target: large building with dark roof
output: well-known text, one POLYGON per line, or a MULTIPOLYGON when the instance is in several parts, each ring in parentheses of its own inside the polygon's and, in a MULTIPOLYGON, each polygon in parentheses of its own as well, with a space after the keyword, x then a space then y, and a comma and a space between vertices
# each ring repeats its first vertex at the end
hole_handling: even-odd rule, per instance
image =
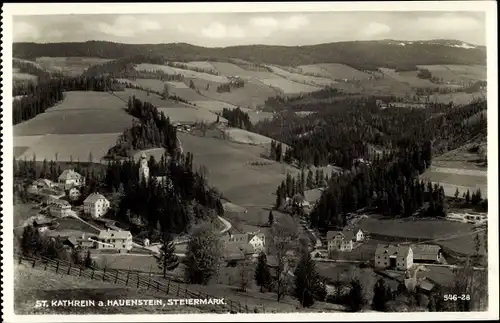
POLYGON ((376 249, 374 263, 376 268, 390 269, 401 270, 406 270, 413 266, 413 251, 410 245, 391 245, 379 244, 376 249))

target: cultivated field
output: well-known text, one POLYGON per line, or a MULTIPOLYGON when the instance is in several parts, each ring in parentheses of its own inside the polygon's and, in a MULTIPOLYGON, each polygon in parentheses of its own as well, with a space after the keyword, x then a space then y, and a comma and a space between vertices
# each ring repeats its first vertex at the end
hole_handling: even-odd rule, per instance
POLYGON ((65 92, 63 101, 46 111, 46 112, 76 110, 122 110, 126 107, 126 103, 119 98, 107 92, 85 91, 72 91, 68 92, 65 92))
POLYGON ((44 68, 50 71, 63 73, 64 75, 75 76, 81 75, 84 71, 90 67, 95 65, 99 65, 113 60, 111 59, 106 59, 95 57, 38 57, 36 60, 37 63, 44 68))
POLYGON ((315 74, 333 79, 346 79, 350 81, 355 80, 361 80, 370 78, 371 76, 369 73, 363 72, 346 65, 342 64, 330 63, 322 63, 324 64, 302 65, 297 67, 306 73, 315 74))
POLYGON ((243 77, 246 70, 245 70, 239 66, 231 63, 225 62, 212 62, 211 65, 218 71, 220 75, 227 76, 238 76, 243 77))
POLYGON ((467 83, 480 80, 486 80, 486 74, 487 69, 486 66, 476 65, 420 65, 419 68, 428 69, 434 77, 442 78, 444 82, 457 83, 459 84, 463 82, 467 83))
MULTIPOLYGON (((159 111, 163 112, 166 116, 170 118, 171 122, 192 123, 199 122, 212 123, 217 121, 217 115, 214 113, 203 108, 189 107, 181 107, 179 108, 159 108, 159 111)), ((221 117, 219 119, 220 122, 227 122, 227 120, 221 117)))
POLYGON ((227 137, 231 140, 237 142, 247 144, 269 147, 272 140, 271 138, 262 135, 247 131, 243 129, 237 128, 228 128, 225 132, 227 137))
POLYGON ((430 102, 434 102, 448 104, 446 103, 452 102, 456 105, 463 105, 468 104, 475 100, 480 99, 486 98, 486 93, 479 92, 471 93, 462 92, 453 93, 443 94, 438 93, 432 94, 429 98, 430 102))
POLYGON ((280 77, 273 73, 268 71, 265 67, 258 67, 251 63, 245 62, 241 60, 234 60, 240 63, 236 64, 224 62, 213 62, 212 64, 214 65, 221 75, 232 76, 237 76, 247 80, 250 79, 270 79, 280 77))
POLYGON ((174 62, 174 64, 180 64, 185 65, 189 68, 203 69, 209 71, 215 71, 216 69, 212 64, 211 62, 205 61, 192 61, 190 62, 174 62))
POLYGON ((182 102, 177 102, 173 100, 164 100, 158 95, 154 93, 150 93, 148 95, 147 91, 136 89, 127 88, 123 91, 118 91, 113 93, 113 95, 120 99, 125 105, 128 101, 129 97, 134 97, 144 102, 148 102, 159 108, 190 108, 191 106, 182 102))
POLYGON ((310 92, 318 91, 321 88, 313 86, 299 83, 295 82, 282 78, 278 78, 274 77, 275 78, 271 78, 261 79, 261 82, 271 87, 276 88, 280 90, 285 94, 309 93, 310 92))
POLYGON ((414 71, 396 72, 395 69, 383 68, 378 69, 386 76, 384 77, 389 77, 395 80, 395 81, 403 83, 416 88, 434 88, 439 86, 426 79, 422 79, 417 77, 418 71, 414 71))
POLYGON ((111 109, 104 109, 99 111, 86 109, 82 110, 70 109, 71 110, 51 111, 49 110, 44 113, 38 115, 34 118, 14 126, 14 136, 25 136, 51 134, 61 135, 62 134, 86 134, 109 133, 114 133, 121 132, 125 129, 131 127, 133 118, 124 111, 120 111, 111 109))
MULTIPOLYGON (((475 254, 473 239, 475 235, 474 230, 474 225, 472 224, 457 222, 441 219, 419 219, 415 220, 409 219, 386 219, 382 217, 369 217, 359 221, 357 226, 372 235, 378 235, 378 239, 384 238, 388 242, 405 242, 406 237, 411 242, 416 242, 411 239, 418 239, 426 241, 425 243, 438 244, 448 248, 455 252, 462 254, 475 254)), ((485 252, 483 248, 481 252, 485 252)))
POLYGON ((325 87, 336 83, 336 82, 330 79, 321 77, 311 76, 295 73, 290 72, 276 66, 268 66, 274 73, 288 80, 296 82, 313 86, 325 87))
POLYGON ((245 80, 245 86, 242 88, 231 89, 231 92, 226 92, 220 93, 216 90, 219 83, 217 83, 199 79, 193 79, 193 82, 196 88, 205 96, 212 99, 226 102, 237 106, 250 108, 251 109, 255 109, 259 106, 263 105, 268 98, 276 96, 279 92, 272 88, 256 80, 251 79, 245 80), (208 91, 206 90, 209 83, 208 91))
POLYGON ((219 76, 206 73, 199 72, 171 67, 164 65, 152 64, 143 63, 135 66, 136 70, 141 71, 151 71, 160 70, 168 74, 180 74, 187 78, 194 78, 205 79, 211 81, 222 83, 228 82, 227 77, 223 76, 219 76))
POLYGON ((233 105, 225 102, 220 101, 212 100, 206 98, 203 100, 204 99, 200 100, 191 101, 191 103, 203 109, 214 112, 221 112, 224 108, 228 109, 232 109, 231 110, 236 108, 237 107, 233 105))
MULTIPOLYGON (((278 163, 261 158, 259 154, 266 153, 266 149, 262 147, 240 144, 215 138, 203 137, 198 137, 180 132, 178 135, 182 143, 184 150, 193 153, 194 157, 194 162, 197 166, 201 165, 205 165, 208 171, 207 175, 209 183, 217 188, 232 202, 239 205, 244 205, 255 204, 260 205, 273 203, 276 198, 272 195, 281 181, 286 177, 282 172, 282 166, 278 163), (264 165, 253 165, 252 162, 259 162, 264 165)), ((287 167, 289 172, 295 172, 295 168, 287 167)))
MULTIPOLYGON (((65 134, 61 135, 55 134, 48 134, 36 141, 34 139, 32 145, 16 158, 31 160, 35 156, 37 161, 50 160, 56 160, 56 153, 58 161, 72 161, 90 162, 90 152, 94 162, 99 162, 103 156, 105 156, 109 149, 116 144, 116 141, 121 133, 105 133, 83 134, 65 134)), ((16 139, 19 137, 14 137, 14 146, 25 147, 20 145, 25 145, 27 141, 26 137, 21 137, 24 143, 18 144, 16 139)))

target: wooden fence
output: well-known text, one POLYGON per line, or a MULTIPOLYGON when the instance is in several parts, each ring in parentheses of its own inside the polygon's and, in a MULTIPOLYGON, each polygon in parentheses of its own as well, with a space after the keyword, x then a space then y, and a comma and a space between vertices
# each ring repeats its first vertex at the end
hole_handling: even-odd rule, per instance
MULTIPOLYGON (((24 264, 29 266, 47 271, 48 270, 59 274, 116 284, 123 285, 129 287, 148 290, 154 292, 179 298, 208 299, 219 299, 222 297, 217 297, 206 293, 190 290, 188 284, 177 281, 171 278, 161 281, 153 278, 151 273, 143 273, 130 270, 126 271, 106 268, 102 269, 98 268, 87 268, 67 261, 47 258, 43 257, 36 257, 21 255, 16 255, 18 264, 24 264)), ((224 313, 253 313, 254 309, 240 303, 226 299, 224 299, 225 304, 215 308, 224 313)), ((259 310, 266 310, 259 306, 259 310)))

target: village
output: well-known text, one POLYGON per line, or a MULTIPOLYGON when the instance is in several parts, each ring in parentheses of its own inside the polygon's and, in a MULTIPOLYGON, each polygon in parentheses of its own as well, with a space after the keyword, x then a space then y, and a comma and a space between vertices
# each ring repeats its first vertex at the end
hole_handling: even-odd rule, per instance
MULTIPOLYGON (((365 266, 372 267, 374 272, 391 284, 404 283, 407 289, 413 290, 417 288, 429 294, 436 285, 444 284, 439 280, 440 274, 434 275, 433 270, 454 267, 446 262, 442 249, 438 244, 401 241, 372 244, 370 233, 355 225, 368 215, 352 215, 350 222, 343 230, 327 232, 324 236, 308 227, 307 215, 321 194, 322 189, 314 189, 287 199, 283 212, 292 216, 297 207, 302 209, 304 216, 299 220, 304 232, 310 240, 309 248, 312 259, 326 267, 333 269, 339 265, 365 266)), ((73 169, 66 169, 60 174, 56 183, 44 178, 36 179, 28 189, 29 193, 40 201, 38 214, 26 221, 25 225, 31 225, 42 234, 63 239, 65 247, 69 250, 77 249, 91 252, 93 258, 98 259, 100 255, 116 253, 132 257, 146 253, 154 256, 159 254, 161 246, 159 241, 150 241, 149 237, 139 239, 134 237, 130 231, 121 228, 117 222, 106 217, 111 207, 109 199, 97 191, 85 197, 81 206, 72 207, 70 202, 83 198, 80 193, 85 185, 85 178, 73 169), (76 220, 95 229, 93 234, 59 225, 68 219, 76 220)), ((234 233, 228 220, 220 218, 225 227, 220 232, 220 240, 223 244, 223 258, 228 265, 233 266, 242 261, 250 260, 256 264, 261 253, 266 253, 267 266, 275 269, 279 264, 277 258, 270 252, 265 233, 259 231, 234 233)), ((141 182, 153 180, 172 186, 167 176, 150 177, 147 156, 143 153, 140 160, 139 177, 141 182)), ((449 220, 480 224, 484 224, 487 217, 483 214, 449 213, 449 220)), ((177 257, 184 257, 186 239, 175 239, 177 257)), ((287 254, 290 261, 285 262, 285 272, 292 275, 291 266, 296 257, 294 253, 287 254)))

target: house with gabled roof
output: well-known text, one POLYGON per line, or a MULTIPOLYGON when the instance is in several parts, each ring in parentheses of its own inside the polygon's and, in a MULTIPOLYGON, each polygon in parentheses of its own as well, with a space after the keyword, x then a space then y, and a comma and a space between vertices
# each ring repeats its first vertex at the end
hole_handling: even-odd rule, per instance
POLYGON ((378 244, 376 249, 374 263, 376 268, 393 269, 402 270, 406 270, 413 266, 413 251, 411 245, 406 245, 378 244))
POLYGON ((73 187, 80 187, 84 185, 85 183, 85 178, 81 175, 72 169, 65 169, 58 178, 58 182, 59 186, 62 190, 68 190, 73 187))
POLYGON ((84 213, 89 215, 93 218, 98 218, 105 214, 109 210, 110 204, 109 200, 106 199, 102 194, 96 193, 91 193, 84 201, 84 213))
POLYGON ((51 215, 55 217, 65 217, 70 215, 71 213, 71 206, 68 201, 59 199, 53 199, 48 203, 48 207, 51 215))
POLYGON ((224 235, 221 239, 224 244, 225 248, 234 248, 236 245, 240 249, 245 251, 249 251, 252 253, 258 253, 265 250, 265 234, 258 232, 253 233, 235 234, 228 233, 228 235, 224 235))
POLYGON ((106 230, 101 230, 97 238, 96 245, 96 249, 107 250, 116 250, 120 252, 126 252, 132 249, 132 234, 128 231, 117 231, 108 229, 106 230))
POLYGON ((417 244, 411 246, 413 251, 413 261, 421 263, 440 263, 442 256, 442 249, 439 245, 425 244, 417 244))
POLYGON ((327 232, 326 241, 327 239, 327 247, 329 252, 334 251, 352 251, 355 242, 364 241, 364 236, 363 231, 359 229, 354 230, 334 231, 327 232))

